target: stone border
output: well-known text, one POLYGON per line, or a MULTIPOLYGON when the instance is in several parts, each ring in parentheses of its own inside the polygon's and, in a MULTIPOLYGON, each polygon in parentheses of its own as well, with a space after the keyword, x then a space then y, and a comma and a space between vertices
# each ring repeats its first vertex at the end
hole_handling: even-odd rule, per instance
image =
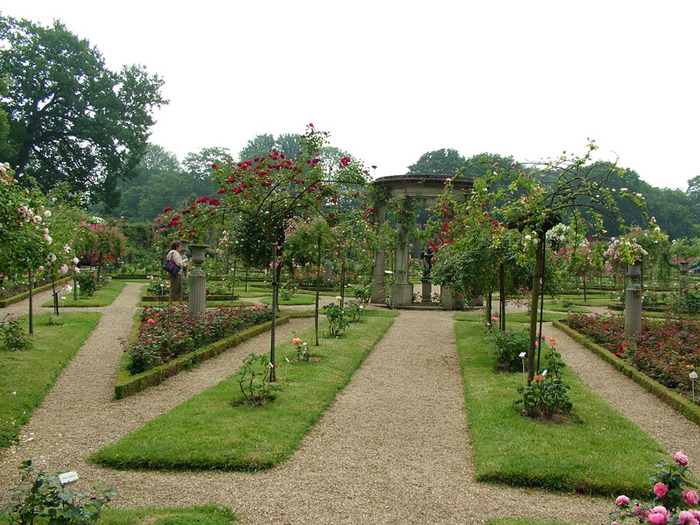
MULTIPOLYGON (((271 329, 272 321, 254 326, 174 359, 166 363, 131 377, 126 370, 120 370, 115 385, 114 399, 122 399, 138 393, 152 386, 156 386, 167 379, 196 364, 217 356, 227 350, 243 343, 254 337, 271 329)), ((290 316, 277 317, 276 324, 281 325, 289 322, 290 316)))
POLYGON ((611 365, 617 370, 638 384, 692 422, 700 425, 700 407, 696 405, 647 376, 610 352, 560 321, 554 320, 552 324, 583 346, 611 365))

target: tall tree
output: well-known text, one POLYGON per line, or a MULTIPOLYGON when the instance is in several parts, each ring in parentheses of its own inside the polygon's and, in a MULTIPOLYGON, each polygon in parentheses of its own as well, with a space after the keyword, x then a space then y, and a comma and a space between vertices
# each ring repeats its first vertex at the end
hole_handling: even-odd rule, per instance
POLYGON ((68 182, 74 193, 87 195, 89 202, 105 204, 107 210, 115 209, 119 199, 118 180, 132 178, 145 149, 150 127, 154 124, 153 111, 167 102, 160 93, 163 82, 157 75, 150 76, 142 66, 129 66, 116 73, 107 69, 99 51, 84 40, 71 33, 57 20, 52 27, 43 27, 29 21, 0 16, 0 75, 10 79, 7 95, 2 98, 9 116, 10 131, 6 138, 0 137, 0 158, 5 157, 20 173, 33 176, 46 191, 63 181, 68 182))
POLYGON ((467 160, 455 149, 441 149, 424 153, 415 163, 409 166, 407 174, 445 174, 449 175, 454 174, 459 169, 467 166, 467 160))

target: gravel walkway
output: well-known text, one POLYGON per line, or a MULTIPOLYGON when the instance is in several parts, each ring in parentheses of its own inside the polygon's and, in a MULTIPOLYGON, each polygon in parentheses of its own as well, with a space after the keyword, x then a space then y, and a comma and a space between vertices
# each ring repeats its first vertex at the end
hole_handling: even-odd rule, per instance
MULTIPOLYGON (((141 285, 129 283, 112 306, 99 309, 105 313, 99 325, 59 379, 24 430, 23 438, 0 465, 0 499, 4 499, 18 463, 26 458, 41 459, 49 471, 77 470, 85 490, 95 484, 116 486, 121 497, 114 504, 127 507, 220 504, 240 510, 245 524, 435 524, 484 523, 488 518, 516 516, 559 519, 576 525, 606 522, 611 500, 518 489, 474 482, 469 439, 451 312, 433 311, 404 311, 290 460, 275 469, 259 473, 113 471, 87 464, 86 456, 230 375, 249 352, 266 352, 269 336, 263 335, 137 396, 117 401, 112 400, 113 385, 122 349, 118 341, 131 325, 141 285)), ((672 453, 682 449, 692 460, 700 457, 699 427, 681 417, 550 325, 544 334, 556 337, 564 360, 607 401, 628 416, 672 453)), ((284 341, 313 324, 313 319, 299 319, 278 328, 278 341, 284 341)), ((18 313, 26 313, 26 305, 17 307, 18 313)))

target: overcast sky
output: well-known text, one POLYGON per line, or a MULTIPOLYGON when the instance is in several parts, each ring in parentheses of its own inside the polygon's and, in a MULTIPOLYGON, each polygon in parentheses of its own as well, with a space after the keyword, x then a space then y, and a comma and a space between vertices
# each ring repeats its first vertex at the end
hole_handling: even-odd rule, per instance
POLYGON ((700 174, 699 40, 700 1, 597 0, 581 1, 466 0, 400 1, 370 0, 248 0, 181 2, 149 0, 111 2, 92 0, 2 0, 0 13, 47 25, 59 18, 72 33, 87 39, 102 52, 109 68, 117 70, 124 64, 142 64, 165 80, 164 93, 171 103, 157 112, 151 140, 180 157, 206 146, 228 147, 235 156, 256 134, 303 133, 307 123, 332 134, 330 143, 377 167, 376 176, 402 174, 426 151, 452 147, 466 157, 485 152, 514 156, 518 161, 536 161, 568 152, 584 153, 588 138, 596 140, 600 157, 636 171, 644 181, 658 187, 686 189, 688 180, 700 174))

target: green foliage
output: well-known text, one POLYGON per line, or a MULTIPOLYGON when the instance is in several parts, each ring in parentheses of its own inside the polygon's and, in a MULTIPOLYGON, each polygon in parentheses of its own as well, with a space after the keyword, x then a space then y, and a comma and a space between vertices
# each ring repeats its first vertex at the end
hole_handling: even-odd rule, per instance
POLYGON ((68 183, 73 194, 86 196, 91 202, 102 202, 110 209, 116 206, 119 196, 116 190, 118 180, 131 177, 144 151, 150 128, 154 123, 153 112, 166 103, 160 92, 163 82, 158 76, 150 76, 142 66, 126 66, 118 73, 108 70, 100 53, 86 41, 69 32, 58 20, 50 27, 44 27, 25 20, 18 21, 9 17, 0 17, 0 75, 13 78, 5 102, 10 118, 10 132, 7 139, 0 142, 0 153, 22 172, 35 177, 46 191, 62 181, 68 183))
POLYGON ((12 495, 9 502, 2 509, 0 516, 7 516, 11 523, 18 524, 31 524, 38 520, 47 519, 51 525, 87 525, 98 521, 102 511, 116 494, 115 488, 111 487, 93 497, 88 493, 79 493, 70 487, 61 484, 57 474, 52 475, 45 471, 36 469, 31 460, 22 462, 19 468, 21 473, 17 486, 11 489, 12 495))
POLYGON ((443 149, 431 151, 422 154, 416 162, 408 167, 407 174, 441 174, 452 175, 458 170, 467 166, 467 161, 456 149, 443 149))
POLYGON ((76 277, 76 282, 79 288, 80 297, 84 298, 91 297, 95 294, 99 287, 97 275, 91 272, 80 272, 76 277))
POLYGON ((523 360, 520 356, 523 352, 527 353, 529 342, 529 335, 527 331, 519 331, 513 332, 496 330, 493 334, 493 340, 494 354, 497 369, 512 372, 522 372, 523 364, 523 360))
POLYGON ((270 369, 274 366, 270 361, 268 354, 258 355, 251 353, 243 361, 243 365, 236 374, 236 378, 239 388, 245 398, 246 403, 252 406, 261 406, 274 399, 276 392, 280 392, 281 388, 278 384, 271 383, 270 378, 270 369))
POLYGON ((29 347, 29 343, 25 331, 18 319, 6 314, 0 324, 0 350, 6 350, 10 351, 17 350, 23 350, 29 347))
POLYGON ((351 324, 352 323, 360 322, 361 320, 364 307, 360 302, 353 301, 349 301, 345 303, 345 314, 351 324))
POLYGON ((322 311, 326 316, 329 323, 329 336, 333 338, 339 337, 342 332, 348 328, 349 322, 347 314, 344 308, 343 308, 338 304, 334 303, 330 303, 322 307, 322 311))
POLYGON ((535 375, 533 379, 526 386, 518 388, 518 392, 522 395, 522 399, 516 400, 515 405, 523 404, 524 414, 529 417, 550 419, 557 414, 568 416, 572 414, 572 405, 569 394, 570 386, 563 381, 561 371, 565 367, 560 354, 555 350, 554 340, 551 340, 547 357, 548 368, 535 375))

